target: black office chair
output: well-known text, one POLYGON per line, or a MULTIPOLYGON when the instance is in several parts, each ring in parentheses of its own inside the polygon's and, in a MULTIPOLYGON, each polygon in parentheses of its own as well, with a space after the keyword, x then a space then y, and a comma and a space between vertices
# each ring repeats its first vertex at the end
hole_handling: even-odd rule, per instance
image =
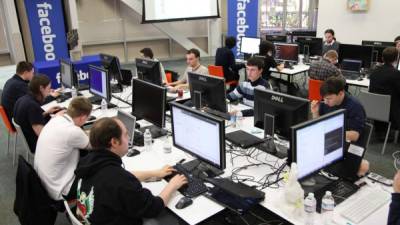
POLYGON ((371 136, 373 129, 373 125, 370 123, 366 122, 364 128, 362 135, 360 136, 360 140, 358 142, 359 145, 365 149, 365 152, 368 148, 369 144, 371 137, 371 136))

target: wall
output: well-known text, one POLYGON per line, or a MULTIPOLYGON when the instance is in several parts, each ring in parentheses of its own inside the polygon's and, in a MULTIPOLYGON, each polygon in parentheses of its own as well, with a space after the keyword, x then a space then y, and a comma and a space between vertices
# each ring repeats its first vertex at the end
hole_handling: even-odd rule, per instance
POLYGON ((317 36, 322 37, 325 29, 330 28, 334 29, 336 34, 337 40, 342 43, 355 44, 361 44, 361 40, 393 41, 396 36, 400 35, 400 17, 399 15, 400 1, 396 0, 370 0, 370 9, 366 12, 353 13, 347 9, 347 0, 319 0, 317 36))

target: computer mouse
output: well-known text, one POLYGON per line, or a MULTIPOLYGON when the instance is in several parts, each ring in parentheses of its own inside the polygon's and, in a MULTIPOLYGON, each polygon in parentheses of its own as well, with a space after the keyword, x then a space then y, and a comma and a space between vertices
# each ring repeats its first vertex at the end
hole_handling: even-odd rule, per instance
POLYGON ((192 204, 193 202, 194 201, 190 198, 185 196, 186 197, 182 197, 175 206, 175 208, 179 209, 183 209, 192 204))

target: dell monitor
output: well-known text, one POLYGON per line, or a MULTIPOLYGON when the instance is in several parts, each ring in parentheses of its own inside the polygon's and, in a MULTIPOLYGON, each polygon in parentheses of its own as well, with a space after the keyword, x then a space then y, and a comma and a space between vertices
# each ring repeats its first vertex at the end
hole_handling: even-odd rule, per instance
POLYGON ((369 41, 363 40, 362 43, 363 46, 372 46, 373 48, 373 62, 376 62, 383 63, 382 54, 384 49, 388 47, 395 47, 395 43, 393 42, 389 42, 373 41, 369 41))
POLYGON ((224 78, 217 77, 206 75, 197 74, 197 73, 188 72, 188 80, 193 103, 197 109, 202 109, 200 108, 206 107, 222 112, 227 112, 226 97, 226 93, 225 82, 224 78))
POLYGON ((309 100, 273 91, 271 90, 266 90, 255 88, 254 91, 254 126, 264 130, 264 119, 266 114, 272 115, 275 119, 274 124, 275 133, 287 139, 291 138, 290 137, 290 127, 297 124, 308 120, 309 116, 309 100))
POLYGON ((111 84, 112 93, 113 92, 122 92, 123 90, 122 82, 123 80, 121 71, 120 64, 118 57, 102 53, 101 52, 100 57, 102 62, 102 66, 108 71, 111 84))
POLYGON ((240 53, 246 54, 250 55, 259 54, 259 47, 261 40, 260 38, 256 37, 247 37, 243 36, 242 38, 241 36, 240 49, 240 53))
POLYGON ((135 59, 137 71, 137 75, 139 79, 149 82, 156 85, 161 86, 162 84, 162 80, 159 62, 154 60, 148 59, 137 58, 135 59))
POLYGON ((291 62, 296 62, 298 61, 298 57, 299 49, 298 51, 299 46, 297 44, 279 43, 275 43, 275 57, 277 60, 291 62))
POLYGON ((225 125, 224 120, 191 108, 178 103, 174 102, 171 105, 171 119, 172 129, 173 145, 185 152, 197 157, 198 160, 193 161, 186 164, 185 168, 192 168, 199 171, 192 171, 192 174, 197 174, 201 175, 204 171, 207 175, 207 177, 213 177, 222 173, 225 168, 225 125))
POLYGON ((299 46, 299 53, 302 54, 312 56, 321 56, 322 54, 323 40, 322 38, 308 37, 298 37, 296 41, 296 42, 299 46))
POLYGON ((341 63, 343 59, 347 59, 360 60, 362 61, 362 67, 365 68, 370 68, 371 66, 373 55, 373 47, 371 46, 351 45, 352 44, 340 44, 339 49, 338 56, 339 54, 339 63, 341 63))
POLYGON ((292 127, 291 149, 292 155, 292 161, 297 163, 298 179, 302 181, 306 178, 320 170, 344 158, 345 148, 345 110, 342 109, 322 116, 316 119, 299 124, 292 127))
POLYGON ((140 118, 152 123, 154 126, 147 127, 143 127, 139 130, 144 131, 148 128, 152 134, 152 137, 155 138, 166 135, 166 130, 162 129, 165 125, 165 117, 166 97, 167 89, 163 87, 135 78, 132 82, 132 114, 138 119, 140 118))
POLYGON ((89 92, 95 96, 91 98, 90 99, 93 104, 100 104, 101 100, 104 99, 108 102, 112 101, 111 100, 111 92, 110 88, 109 75, 107 70, 103 68, 94 66, 93 65, 89 65, 89 92))
POLYGON ((267 33, 266 38, 266 40, 274 43, 276 42, 280 42, 285 43, 287 42, 287 36, 285 35, 268 35, 267 33))
POLYGON ((73 70, 73 66, 71 62, 66 60, 60 59, 60 69, 61 83, 64 88, 72 88, 73 86, 76 88, 78 88, 78 82, 77 77, 73 70))

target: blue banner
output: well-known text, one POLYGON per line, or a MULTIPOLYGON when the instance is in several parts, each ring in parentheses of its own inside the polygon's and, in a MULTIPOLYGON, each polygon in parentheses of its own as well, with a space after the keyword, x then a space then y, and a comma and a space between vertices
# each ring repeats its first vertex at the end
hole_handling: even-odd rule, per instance
POLYGON ((228 0, 228 36, 232 36, 236 37, 237 42, 236 47, 232 49, 234 53, 236 58, 241 55, 239 51, 241 39, 242 36, 257 37, 258 32, 258 24, 259 0, 228 0))
POLYGON ((62 4, 62 0, 25 0, 25 6, 29 23, 32 41, 32 44, 35 57, 35 61, 49 61, 61 58, 69 58, 65 28, 62 4))

